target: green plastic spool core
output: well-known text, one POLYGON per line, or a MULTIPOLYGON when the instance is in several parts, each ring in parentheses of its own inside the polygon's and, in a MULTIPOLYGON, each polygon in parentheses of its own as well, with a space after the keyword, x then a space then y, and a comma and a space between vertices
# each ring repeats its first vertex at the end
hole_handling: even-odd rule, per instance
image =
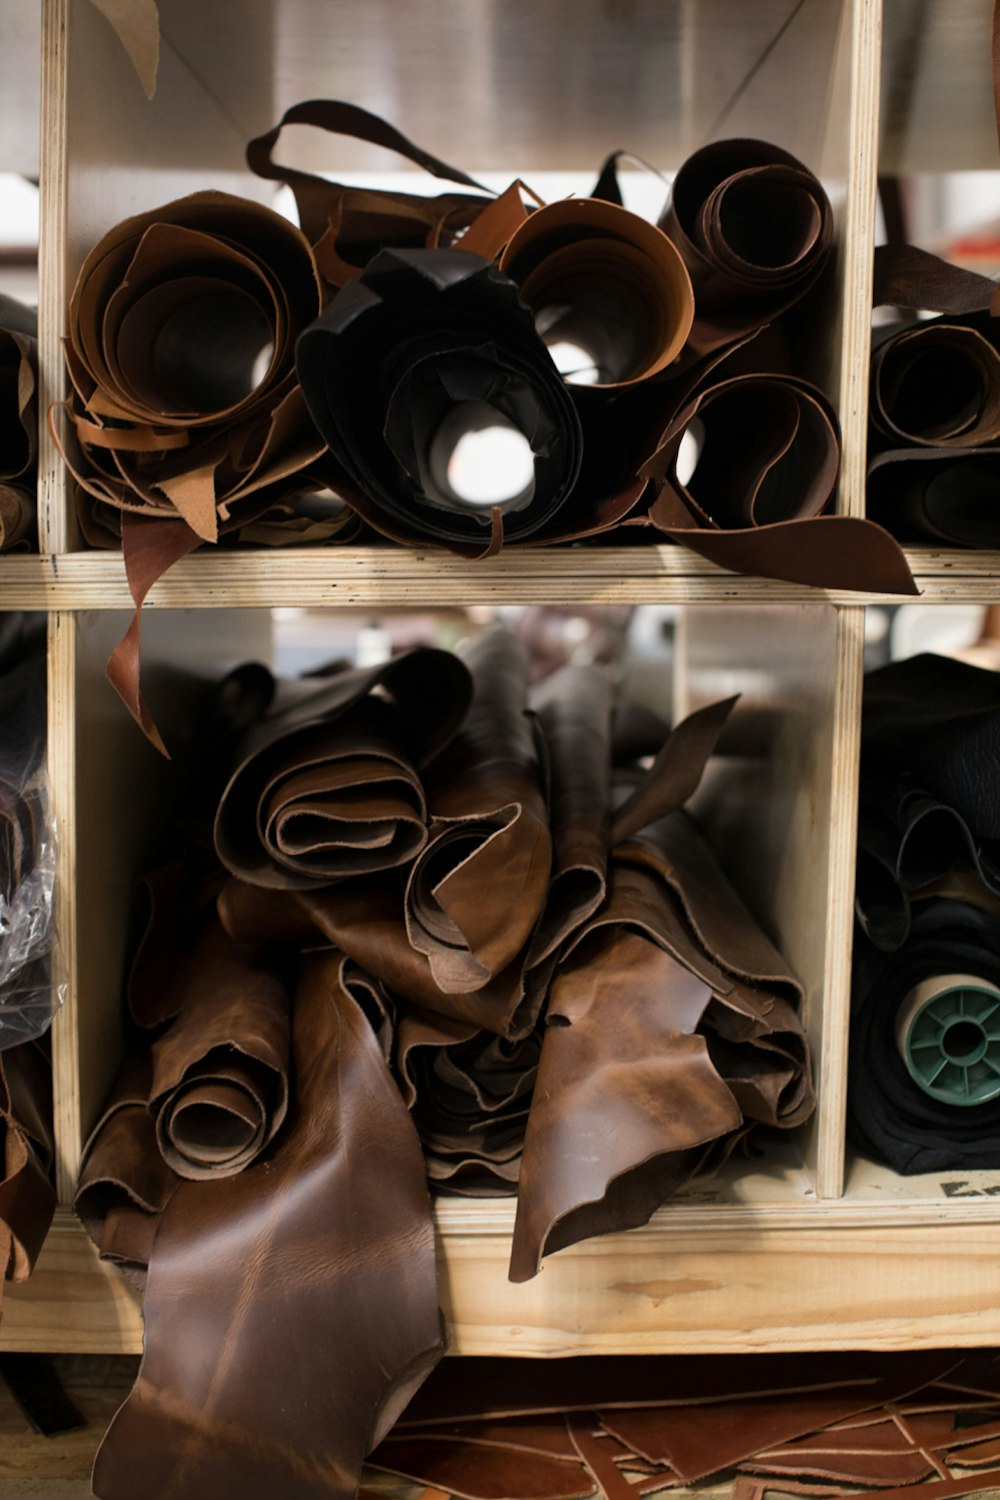
POLYGON ((923 981, 903 1002, 897 1020, 897 1043, 911 1078, 926 1095, 959 1108, 975 1105, 1000 1097, 1000 990, 974 976, 961 975, 923 981))

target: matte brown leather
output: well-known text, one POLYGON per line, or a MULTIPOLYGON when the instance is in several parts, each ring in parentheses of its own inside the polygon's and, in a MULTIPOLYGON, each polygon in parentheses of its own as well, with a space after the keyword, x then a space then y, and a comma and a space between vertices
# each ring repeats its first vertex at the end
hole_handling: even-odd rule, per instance
POLYGON ((406 887, 406 925, 411 945, 426 956, 436 983, 449 993, 465 993, 482 987, 506 969, 531 935, 545 902, 552 863, 552 850, 537 737, 527 713, 528 660, 523 647, 510 634, 497 629, 463 644, 461 653, 473 679, 473 698, 467 717, 451 747, 429 769, 425 780, 432 824, 428 843, 413 865, 406 887))
POLYGON ((427 841, 427 809, 419 769, 451 740, 466 715, 472 690, 468 672, 454 654, 421 648, 374 668, 343 671, 329 677, 283 682, 267 715, 251 728, 237 753, 237 765, 222 796, 215 821, 215 843, 220 859, 241 881, 274 889, 306 889, 411 863, 427 841))
POLYGON ((306 959, 293 1008, 292 1043, 296 1087, 285 1128, 263 1160, 227 1180, 181 1183, 166 1206, 154 1241, 145 1299, 145 1353, 136 1385, 104 1439, 95 1464, 94 1490, 103 1500, 132 1500, 138 1471, 149 1500, 185 1492, 286 1500, 287 1495, 354 1498, 364 1455, 381 1440, 442 1352, 431 1217, 419 1146, 377 1040, 346 983, 342 956, 331 952, 306 959))

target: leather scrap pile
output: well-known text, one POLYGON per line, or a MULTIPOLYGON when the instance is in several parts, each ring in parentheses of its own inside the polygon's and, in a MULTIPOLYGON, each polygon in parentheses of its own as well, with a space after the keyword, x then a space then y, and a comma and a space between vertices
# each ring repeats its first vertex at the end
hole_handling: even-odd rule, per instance
POLYGON ((809 1118, 814 1101, 799 985, 729 883, 686 803, 695 790, 735 700, 699 709, 636 761, 635 746, 618 758, 611 686, 602 668, 568 666, 531 688, 524 646, 495 628, 449 652, 420 648, 381 665, 277 683, 263 667, 241 668, 223 683, 192 757, 195 774, 181 804, 185 843, 147 879, 147 925, 128 982, 133 1044, 83 1162, 76 1206, 103 1254, 144 1286, 145 1356, 136 1389, 114 1422, 99 1456, 94 1487, 107 1500, 135 1493, 137 1453, 158 1455, 156 1476, 143 1457, 143 1493, 171 1495, 194 1460, 206 1494, 252 1485, 255 1496, 309 1495, 352 1494, 365 1455, 381 1441, 443 1351, 428 1182, 439 1193, 518 1194, 510 1276, 528 1280, 544 1255, 591 1236, 639 1225, 686 1181, 719 1165, 763 1127, 787 1131, 809 1118), (307 1453, 308 1476, 289 1457, 307 1453))
MULTIPOLYGON (((288 544, 379 539, 485 559, 509 545, 578 542, 593 538, 679 542, 726 568, 820 587, 911 594, 917 590, 897 542, 870 521, 834 513, 842 447, 837 417, 826 396, 803 375, 815 326, 809 300, 829 265, 834 236, 831 203, 816 176, 786 150, 757 140, 721 140, 699 150, 681 166, 656 224, 623 207, 616 152, 604 164, 591 196, 545 203, 517 180, 498 196, 415 145, 377 116, 342 101, 311 101, 288 110, 277 127, 248 146, 248 164, 262 177, 292 188, 302 229, 259 204, 216 192, 199 193, 126 220, 103 237, 84 261, 72 296, 65 348, 71 385, 65 453, 76 477, 81 528, 91 545, 121 546, 136 607, 170 566, 204 543, 288 544), (376 144, 462 189, 429 197, 340 184, 277 164, 272 153, 283 128, 305 125, 376 144), (484 501, 455 487, 452 460, 463 438, 488 428, 517 435, 529 451, 529 479, 513 493, 484 501), (694 469, 681 454, 685 436, 698 432, 694 469), (565 372, 553 355, 575 350, 565 372)), ((112 681, 151 736, 139 693, 137 625, 112 659, 112 681)))
POLYGON ((764 1500, 769 1494, 834 1496, 859 1491, 924 1500, 991 1491, 1000 1486, 1000 1369, 996 1355, 910 1352, 898 1355, 838 1353, 763 1356, 591 1357, 542 1361, 520 1359, 447 1361, 430 1377, 392 1433, 370 1458, 366 1477, 384 1494, 386 1474, 426 1486, 426 1494, 452 1495, 465 1500, 574 1500, 595 1495, 622 1500, 699 1484, 738 1500, 764 1500))

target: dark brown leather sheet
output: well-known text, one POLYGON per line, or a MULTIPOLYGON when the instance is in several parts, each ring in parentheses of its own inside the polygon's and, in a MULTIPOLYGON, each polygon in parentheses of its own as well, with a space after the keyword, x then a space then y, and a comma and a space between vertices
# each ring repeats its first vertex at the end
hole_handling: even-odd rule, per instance
POLYGON ((38 544, 35 532, 37 508, 35 487, 36 481, 38 436, 37 377, 37 332, 35 311, 0 293, 0 552, 32 549, 38 544))

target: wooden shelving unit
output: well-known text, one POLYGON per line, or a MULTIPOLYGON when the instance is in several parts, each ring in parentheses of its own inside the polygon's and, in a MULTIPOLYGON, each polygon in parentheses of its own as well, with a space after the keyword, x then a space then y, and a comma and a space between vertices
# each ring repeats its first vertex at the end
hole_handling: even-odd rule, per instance
MULTIPOLYGON (((159 669, 193 661, 203 672, 269 648, 270 610, 281 607, 640 602, 684 604, 674 699, 682 709, 740 690, 737 719, 759 726, 750 751, 721 761, 700 794, 700 810, 735 877, 805 982, 819 1093, 817 1118, 784 1153, 746 1161, 667 1206, 645 1229, 577 1246, 553 1258, 527 1287, 506 1282, 513 1204, 441 1202, 437 1209, 442 1298, 455 1353, 547 1354, 1000 1344, 1000 1178, 903 1179, 847 1156, 844 1127, 863 611, 877 596, 806 589, 727 573, 675 546, 520 549, 483 564, 388 547, 196 554, 154 589, 144 621, 144 656, 152 688, 159 669)), ((884 165, 895 170, 981 165, 996 152, 988 65, 990 0, 879 1, 789 0, 437 0, 160 0, 162 43, 158 93, 148 102, 110 25, 86 0, 42 0, 41 362, 46 404, 62 392, 60 339, 69 288, 89 245, 121 217, 206 185, 265 196, 242 166, 243 145, 301 97, 349 97, 387 114, 418 142, 475 170, 595 169, 608 149, 625 146, 670 169, 707 139, 757 134, 786 144, 821 173, 835 207, 839 239, 810 370, 837 405, 845 437, 840 509, 863 514, 871 261, 881 85, 889 106, 881 128, 884 165), (449 138, 461 120, 461 151, 449 138)), ((68 998, 54 1025, 59 1189, 68 1205, 83 1143, 119 1061, 121 988, 131 881, 168 767, 147 748, 103 682, 104 662, 131 608, 120 556, 82 550, 63 466, 47 433, 41 457, 42 555, 0 559, 2 604, 50 612, 50 772, 61 839, 60 925, 68 998)), ((137 1298, 104 1266, 65 1206, 30 1283, 7 1291, 0 1348, 130 1352, 142 1344, 137 1298)), ((1000 555, 915 549, 909 555, 925 603, 997 601, 1000 555)), ((282 156, 317 169, 366 170, 386 164, 365 149, 290 137, 282 156)))

